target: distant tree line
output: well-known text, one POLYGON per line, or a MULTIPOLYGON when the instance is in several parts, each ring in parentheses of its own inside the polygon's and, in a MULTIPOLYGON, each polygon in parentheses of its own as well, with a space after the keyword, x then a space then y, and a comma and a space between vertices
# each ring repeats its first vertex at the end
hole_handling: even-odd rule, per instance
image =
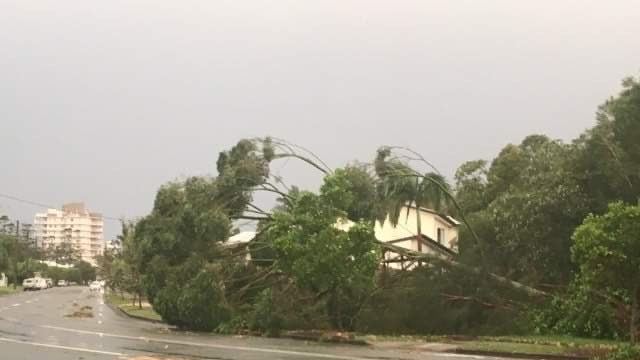
POLYGON ((96 269, 90 264, 81 260, 79 251, 70 242, 63 242, 59 244, 51 244, 44 248, 37 248, 31 233, 30 226, 23 226, 24 231, 18 231, 14 222, 10 220, 8 216, 4 215, 0 217, 3 224, 0 234, 0 271, 6 274, 12 286, 20 286, 24 279, 33 277, 35 272, 40 272, 43 277, 51 278, 56 282, 60 280, 72 281, 82 285, 96 278, 96 269), (47 265, 41 262, 43 260, 53 261, 61 265, 74 265, 70 268, 65 268, 47 265))

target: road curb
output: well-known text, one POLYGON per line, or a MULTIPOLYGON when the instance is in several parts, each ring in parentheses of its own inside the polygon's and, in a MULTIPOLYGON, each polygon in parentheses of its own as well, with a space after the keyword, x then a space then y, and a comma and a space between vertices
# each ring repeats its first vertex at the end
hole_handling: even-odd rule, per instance
POLYGON ((134 319, 147 322, 158 324, 164 324, 163 320, 159 320, 151 319, 131 314, 128 313, 119 307, 109 303, 105 302, 106 305, 115 312, 123 316, 134 319))
POLYGON ((471 350, 459 349, 454 349, 456 350, 446 351, 449 353, 453 353, 467 355, 475 355, 506 358, 520 359, 543 360, 588 360, 591 358, 583 356, 565 355, 541 354, 515 353, 511 353, 492 351, 471 350))
POLYGON ((316 336, 304 334, 289 334, 285 333, 278 336, 281 338, 286 338, 295 340, 312 341, 322 343, 332 343, 352 345, 365 346, 371 346, 371 344, 363 340, 329 337, 316 336))

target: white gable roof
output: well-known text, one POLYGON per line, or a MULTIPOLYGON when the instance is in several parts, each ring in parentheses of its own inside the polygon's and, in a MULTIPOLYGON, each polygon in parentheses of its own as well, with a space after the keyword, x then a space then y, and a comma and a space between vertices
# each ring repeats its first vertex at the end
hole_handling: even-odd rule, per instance
POLYGON ((232 245, 230 246, 236 245, 245 244, 249 242, 255 238, 256 234, 256 232, 251 231, 247 231, 245 232, 241 232, 237 234, 230 237, 225 243, 227 245, 232 245))

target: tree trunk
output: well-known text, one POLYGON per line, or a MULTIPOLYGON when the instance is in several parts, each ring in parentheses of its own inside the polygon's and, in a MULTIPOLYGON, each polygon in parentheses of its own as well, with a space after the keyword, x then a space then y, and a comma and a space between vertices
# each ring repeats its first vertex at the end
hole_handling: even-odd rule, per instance
POLYGON ((444 266, 448 266, 472 273, 477 274, 485 273, 493 280, 517 290, 523 291, 530 296, 549 296, 547 292, 533 288, 524 284, 517 282, 496 274, 490 273, 486 273, 483 269, 467 265, 446 257, 442 257, 432 254, 426 253, 418 254, 417 252, 409 250, 405 248, 377 240, 378 245, 391 251, 406 256, 410 259, 420 260, 421 259, 444 266))
POLYGON ((338 329, 338 330, 343 331, 344 327, 343 325, 342 318, 341 307, 340 298, 338 294, 338 290, 336 289, 334 293, 335 304, 336 318, 336 322, 338 329))
POLYGON ((142 297, 141 293, 138 293, 138 305, 139 309, 142 309, 142 305, 141 301, 142 297))
POLYGON ((416 223, 417 229, 416 227, 417 232, 416 237, 418 248, 417 246, 418 252, 422 252, 422 245, 421 240, 422 234, 421 215, 420 206, 421 205, 416 202, 416 223))
POLYGON ((18 284, 18 277, 16 260, 11 260, 13 272, 13 288, 14 290, 17 288, 18 284))
POLYGON ((636 286, 632 294, 631 313, 630 326, 629 330, 630 332, 630 340, 631 344, 635 344, 637 340, 638 319, 639 315, 638 309, 640 297, 640 287, 636 286))
MULTIPOLYGON (((416 228, 417 232, 416 237, 417 245, 417 249, 419 253, 422 253, 422 231, 421 216, 420 207, 421 205, 416 201, 415 206, 416 204, 416 228)), ((418 267, 422 266, 422 261, 418 260, 418 267)))

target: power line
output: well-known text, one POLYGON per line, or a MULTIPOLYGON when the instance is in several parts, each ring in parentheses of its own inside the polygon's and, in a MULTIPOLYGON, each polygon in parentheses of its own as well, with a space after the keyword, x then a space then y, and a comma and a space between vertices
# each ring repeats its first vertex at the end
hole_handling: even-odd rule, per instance
MULTIPOLYGON (((34 206, 54 209, 61 210, 58 207, 33 201, 20 198, 11 195, 0 193, 0 197, 4 198, 18 202, 34 206)), ((122 220, 119 218, 110 216, 102 215, 102 219, 116 221, 120 222, 122 220)))

